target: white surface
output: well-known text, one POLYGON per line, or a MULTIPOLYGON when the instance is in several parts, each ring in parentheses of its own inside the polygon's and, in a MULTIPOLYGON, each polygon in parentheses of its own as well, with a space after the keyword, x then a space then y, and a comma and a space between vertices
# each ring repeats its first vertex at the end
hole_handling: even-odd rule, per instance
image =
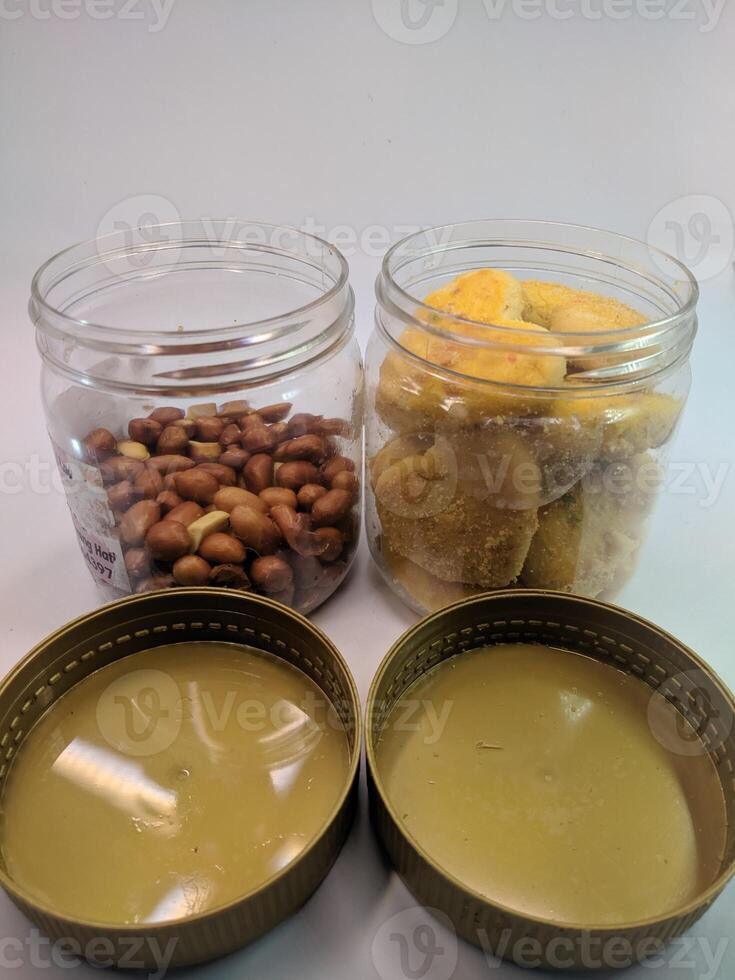
MULTIPOLYGON (((499 20, 487 14, 503 4, 445 0, 426 29, 445 34, 433 43, 409 43, 429 37, 400 26, 398 0, 374 0, 382 30, 367 0, 349 3, 221 0, 176 0, 163 29, 145 0, 129 8, 148 20, 121 17, 94 19, 92 2, 37 0, 35 5, 0 2, 0 88, 2 103, 2 373, 1 399, 2 669, 8 668, 50 630, 98 602, 74 540, 64 500, 49 484, 50 457, 38 396, 36 355, 25 309, 30 274, 52 251, 150 211, 160 218, 237 215, 311 227, 343 246, 351 263, 361 341, 371 330, 373 281, 384 242, 410 227, 473 217, 512 216, 543 217, 603 226, 679 248, 705 279, 690 405, 672 455, 677 462, 728 468, 716 502, 704 507, 705 493, 665 493, 641 567, 620 601, 689 642, 735 686, 732 626, 735 541, 734 409, 732 366, 735 362, 732 255, 735 9, 729 6, 711 31, 705 0, 647 5, 641 0, 542 3, 538 20, 519 15, 537 8, 509 2, 499 20), (661 21, 624 14, 664 7, 661 21), (573 10, 569 20, 553 17, 553 9, 573 10), (580 11, 605 10, 599 21, 580 11)), ((490 969, 480 952, 434 927, 443 951, 426 961, 417 948, 404 971, 396 932, 413 944, 415 926, 431 920, 422 911, 387 920, 416 903, 385 865, 368 826, 363 796, 359 821, 332 874, 303 911, 252 947, 224 961, 185 974, 203 978, 266 977, 439 979, 521 976, 508 964, 490 969)), ((364 551, 347 586, 315 618, 347 656, 364 696, 382 654, 413 618, 381 584, 364 551)), ((735 974, 735 888, 731 888, 674 952, 652 975, 714 980, 735 974), (717 970, 706 959, 724 940, 730 943, 717 970)), ((0 895, 0 972, 19 979, 99 976, 88 967, 53 965, 47 949, 31 955, 28 922, 0 895), (5 939, 25 943, 20 954, 5 939)), ((637 967, 628 976, 651 976, 637 967)))

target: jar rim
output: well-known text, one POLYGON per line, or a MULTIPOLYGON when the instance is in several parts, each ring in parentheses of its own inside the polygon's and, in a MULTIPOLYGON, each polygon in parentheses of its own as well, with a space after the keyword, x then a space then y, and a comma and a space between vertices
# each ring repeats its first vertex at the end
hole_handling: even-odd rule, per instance
MULTIPOLYGON (((401 239, 385 253, 375 287, 378 306, 393 319, 464 348, 510 350, 546 356, 609 359, 609 366, 574 375, 581 382, 589 380, 592 385, 639 381, 680 361, 683 347, 690 346, 696 331, 696 308, 699 297, 698 281, 684 263, 665 251, 633 237, 585 225, 539 219, 490 218, 450 223, 423 229, 401 239), (410 262, 481 247, 548 249, 570 256, 575 255, 623 270, 665 293, 678 307, 667 315, 648 319, 643 325, 629 327, 611 327, 602 331, 565 332, 474 320, 431 306, 399 282, 396 274, 410 262), (639 265, 625 262, 620 253, 627 247, 630 251, 643 250, 653 264, 662 263, 656 278, 639 265), (639 350, 643 355, 638 368, 622 367, 614 356, 639 350), (585 238, 592 243, 596 237, 618 245, 618 254, 585 245, 585 238), (667 278, 660 272, 665 264, 676 274, 667 278), (661 351, 671 355, 662 368, 661 351), (683 298, 674 292, 672 284, 684 290, 683 298), (648 356, 653 349, 659 349, 655 359, 648 356), (439 314, 441 326, 430 321, 439 314)), ((399 350, 434 368, 434 362, 406 349, 378 315, 379 323, 399 350)), ((502 262, 475 262, 462 271, 490 267, 502 269, 502 262)))
MULTIPOLYGON (((41 329, 50 325, 68 335, 88 341, 98 340, 103 344, 131 337, 130 328, 107 325, 69 315, 60 305, 48 301, 48 292, 62 281, 98 262, 179 246, 192 245, 223 247, 256 247, 281 255, 297 254, 272 243, 284 233, 295 236, 317 252, 321 252, 335 262, 337 271, 328 289, 314 299, 271 316, 232 324, 190 329, 183 336, 172 330, 158 330, 135 333, 140 347, 150 348, 151 343, 163 342, 163 346, 177 340, 207 340, 208 351, 215 337, 225 344, 238 334, 267 330, 270 340, 287 330, 294 317, 313 316, 349 289, 349 266, 344 256, 336 246, 317 236, 292 226, 247 219, 213 219, 205 226, 201 219, 155 223, 146 227, 149 232, 181 231, 181 237, 131 245, 127 242, 128 230, 116 231, 67 246, 48 258, 36 271, 31 280, 31 294, 29 306, 32 320, 41 329), (220 225, 226 228, 233 226, 269 232, 271 243, 241 237, 227 239, 209 232, 220 225), (119 242, 124 248, 114 248, 119 242)), ((193 353, 195 347, 180 342, 175 344, 176 353, 193 353)))
MULTIPOLYGON (((442 232, 484 224, 517 224, 535 228, 554 228, 583 233, 610 235, 622 243, 643 247, 650 253, 674 264, 682 272, 682 279, 690 286, 690 294, 685 304, 675 313, 657 320, 649 321, 645 326, 653 328, 667 327, 673 322, 692 313, 699 301, 699 285, 691 270, 681 261, 664 250, 634 237, 592 226, 567 222, 559 222, 543 219, 506 218, 500 219, 474 219, 437 225, 414 232, 392 245, 383 257, 379 278, 390 283, 392 289, 416 307, 424 310, 429 314, 441 313, 443 320, 469 326, 488 327, 509 333, 532 335, 535 331, 478 321, 453 314, 427 304, 395 282, 391 265, 396 255, 413 241, 428 234, 440 237, 442 232)), ((498 239, 498 244, 561 248, 571 253, 579 250, 562 246, 551 239, 545 241, 498 239)), ((589 254, 601 259, 620 261, 613 256, 590 250, 589 254)), ((611 329, 607 334, 618 333, 622 335, 639 327, 611 329)), ((560 336, 589 336, 584 332, 569 332, 560 336)))

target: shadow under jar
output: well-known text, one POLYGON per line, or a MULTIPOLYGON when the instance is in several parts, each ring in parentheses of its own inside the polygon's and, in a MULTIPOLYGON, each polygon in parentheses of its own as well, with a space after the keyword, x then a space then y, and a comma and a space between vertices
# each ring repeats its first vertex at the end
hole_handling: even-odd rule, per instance
POLYGON ((377 283, 376 325, 367 351, 367 531, 372 554, 387 581, 409 605, 422 612, 479 592, 511 586, 554 589, 594 597, 615 595, 633 572, 655 496, 661 486, 666 453, 686 400, 690 383, 689 355, 696 332, 697 284, 682 263, 644 243, 602 230, 546 222, 490 220, 438 227, 408 237, 387 252, 377 283))
POLYGON ((361 355, 354 334, 354 301, 344 257, 328 243, 294 229, 259 223, 190 221, 116 233, 71 248, 50 259, 34 276, 30 308, 42 361, 42 392, 48 427, 81 550, 104 599, 166 587, 208 585, 257 591, 308 613, 333 593, 348 572, 358 542, 361 504, 363 391, 361 355))

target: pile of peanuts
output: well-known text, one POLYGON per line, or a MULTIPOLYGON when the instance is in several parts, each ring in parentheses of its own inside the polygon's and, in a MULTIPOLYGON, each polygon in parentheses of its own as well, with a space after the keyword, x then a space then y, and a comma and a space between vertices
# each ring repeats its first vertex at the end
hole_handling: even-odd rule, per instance
POLYGON ((212 403, 189 408, 161 407, 128 423, 128 439, 117 439, 108 429, 96 428, 84 440, 85 460, 99 468, 116 522, 128 574, 135 591, 207 584, 261 592, 308 613, 332 592, 346 573, 358 534, 360 487, 353 460, 338 453, 336 438, 351 435, 346 421, 303 413, 289 415, 292 406, 286 402, 255 409, 243 400, 219 405, 212 403))

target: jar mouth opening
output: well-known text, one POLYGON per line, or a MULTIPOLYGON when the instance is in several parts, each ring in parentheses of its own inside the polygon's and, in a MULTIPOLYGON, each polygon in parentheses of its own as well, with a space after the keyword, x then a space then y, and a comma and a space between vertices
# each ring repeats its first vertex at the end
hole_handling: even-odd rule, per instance
MULTIPOLYGON (((416 232, 394 244, 385 254, 376 286, 379 300, 384 296, 406 313, 413 310, 417 325, 450 341, 482 347, 487 346, 487 340, 470 338, 462 331, 468 327, 488 330, 506 337, 511 344, 513 337, 524 337, 523 349, 549 354, 562 353, 571 346, 588 348, 585 353, 594 353, 596 348, 605 349, 617 342, 624 342, 634 336, 659 336, 693 315, 699 298, 699 287, 696 279, 686 265, 663 250, 635 238, 585 225, 530 219, 486 219, 445 224, 416 232), (675 312, 649 320, 642 326, 604 330, 605 344, 600 345, 600 332, 554 332, 547 329, 543 335, 546 342, 539 346, 525 343, 525 338, 540 338, 537 330, 466 318, 430 305, 397 280, 396 274, 407 262, 424 257, 446 255, 458 250, 481 246, 511 249, 551 249, 571 255, 583 253, 599 262, 621 266, 625 264, 617 255, 564 243, 563 238, 577 236, 584 238, 604 237, 622 247, 628 245, 647 252, 651 259, 675 270, 684 286, 685 297, 675 312), (472 232, 490 232, 498 228, 499 237, 473 238, 472 232), (442 325, 438 330, 426 321, 428 317, 441 316, 442 325), (534 237, 508 238, 507 232, 516 229, 534 237), (455 242, 453 236, 466 234, 455 242)), ((647 275, 643 269, 628 266, 631 272, 641 276, 647 275)), ((503 268, 499 262, 492 267, 503 268)))
MULTIPOLYGON (((453 351, 471 355, 484 352, 539 356, 551 367, 551 358, 566 358, 566 377, 590 390, 613 385, 638 386, 681 362, 689 353, 697 329, 696 306, 700 292, 695 278, 682 261, 638 239, 582 225, 529 219, 488 219, 454 223, 421 230, 401 240, 387 251, 376 284, 378 325, 401 354, 413 358, 427 370, 446 370, 413 345, 403 341, 406 326, 428 340, 441 340, 453 351), (538 324, 521 321, 491 322, 476 320, 434 307, 425 298, 463 274, 485 268, 509 273, 520 283, 537 280, 603 296, 634 308, 644 321, 637 326, 595 325, 577 332, 548 329, 548 309, 538 324)), ((493 379, 457 370, 457 375, 473 382, 494 384, 493 379)), ((520 390, 548 390, 541 384, 517 381, 512 384, 520 390)))
MULTIPOLYGON (((40 330, 48 329, 87 342, 126 344, 135 341, 148 352, 162 353, 172 344, 177 353, 189 352, 194 347, 221 341, 224 345, 246 335, 248 346, 261 340, 271 341, 298 328, 302 323, 338 310, 349 293, 349 267, 342 253, 327 241, 294 227, 244 219, 217 219, 159 223, 113 232, 75 244, 56 253, 40 266, 32 278, 30 308, 32 318, 40 330), (85 280, 83 298, 92 299, 117 281, 145 283, 188 267, 190 272, 227 264, 226 252, 236 257, 246 252, 273 257, 273 261, 290 261, 311 268, 311 284, 319 294, 305 301, 289 303, 267 315, 186 328, 146 329, 144 333, 135 324, 116 323, 68 312, 78 304, 75 281, 85 280), (187 249, 196 250, 196 261, 186 262, 180 253, 187 249), (208 263, 203 257, 208 250, 212 257, 208 263)), ((284 275, 284 282, 299 275, 284 275)))

